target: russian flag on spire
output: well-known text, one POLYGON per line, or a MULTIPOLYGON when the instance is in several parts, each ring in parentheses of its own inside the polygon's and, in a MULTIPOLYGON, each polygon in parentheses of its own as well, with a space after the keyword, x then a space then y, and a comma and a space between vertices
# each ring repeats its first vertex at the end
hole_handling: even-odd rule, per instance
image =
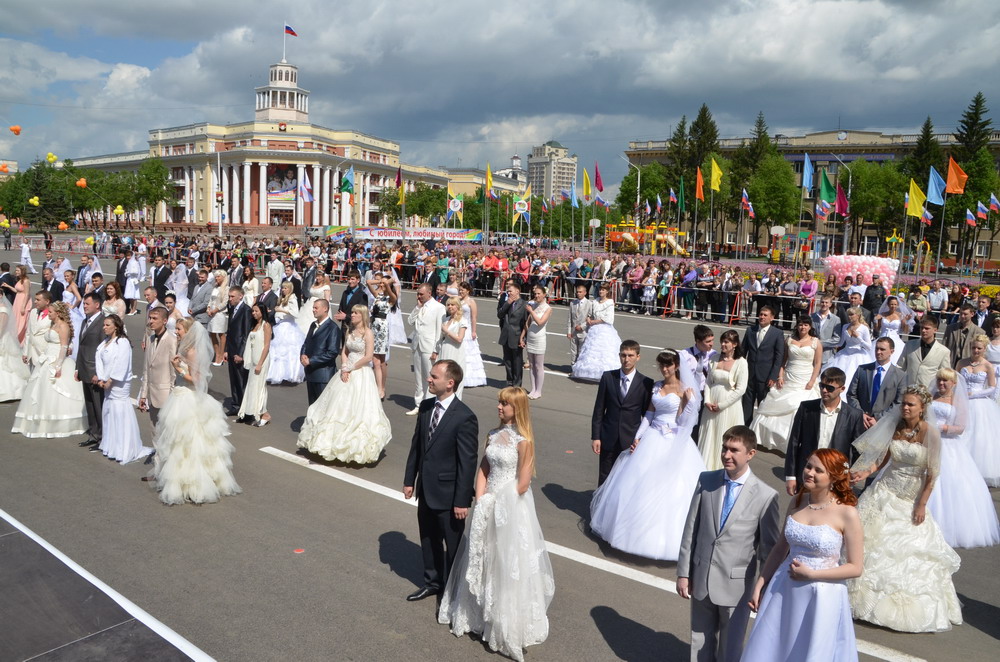
POLYGON ((298 36, 296 32, 294 31, 292 27, 285 23, 284 28, 284 33, 288 35, 296 37, 298 36))

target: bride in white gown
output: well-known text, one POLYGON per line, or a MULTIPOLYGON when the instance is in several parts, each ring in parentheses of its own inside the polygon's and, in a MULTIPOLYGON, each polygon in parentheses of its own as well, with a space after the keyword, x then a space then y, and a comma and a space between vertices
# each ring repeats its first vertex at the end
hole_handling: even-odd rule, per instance
POLYGON ((599 297, 594 303, 591 313, 587 320, 588 330, 579 354, 572 368, 572 377, 577 379, 598 382, 605 371, 620 368, 619 354, 621 339, 614 326, 614 299, 610 298, 610 287, 603 283, 599 288, 599 297))
POLYGON ((848 584, 854 618, 902 632, 929 632, 946 630, 962 622, 961 608, 951 577, 960 567, 961 559, 946 542, 934 518, 927 510, 927 503, 940 469, 940 436, 928 391, 921 385, 906 387, 900 405, 892 409, 874 426, 853 443, 861 455, 852 468, 852 480, 857 484, 881 469, 886 468, 860 498, 858 508, 865 535, 864 574, 848 584))
POLYGON ((22 359, 21 349, 17 339, 16 317, 11 305, 5 296, 0 296, 0 402, 20 400, 28 381, 30 374, 29 368, 22 359))
POLYGON ((971 345, 971 356, 958 362, 956 369, 959 373, 967 390, 969 401, 969 429, 965 436, 971 454, 980 473, 990 487, 1000 487, 1000 443, 994 435, 1000 430, 1000 408, 995 399, 998 385, 995 367, 985 359, 985 352, 989 342, 985 334, 975 334, 968 341, 971 345))
POLYGON ((747 662, 791 662, 808 661, 856 662, 858 655, 846 581, 862 574, 864 534, 856 507, 857 499, 851 489, 846 456, 834 449, 819 449, 808 458, 803 471, 802 488, 789 505, 783 532, 772 549, 756 582, 750 602, 751 608, 759 611, 741 660, 747 662))
POLYGON ((301 347, 306 337, 297 324, 299 309, 297 299, 294 294, 294 288, 291 282, 286 282, 281 285, 279 299, 274 311, 273 336, 270 351, 271 360, 266 382, 273 384, 289 383, 296 384, 303 382, 305 378, 304 368, 301 362, 301 347))
POLYGON ((297 445, 330 461, 361 464, 371 464, 377 461, 391 438, 391 425, 384 412, 371 365, 374 348, 374 338, 368 323, 368 306, 358 303, 352 309, 350 317, 351 329, 345 339, 341 357, 341 371, 339 376, 333 378, 316 401, 308 407, 305 420, 298 436, 297 445))
POLYGON ((443 595, 438 615, 439 623, 450 625, 456 637, 473 631, 492 649, 515 660, 523 661, 525 647, 541 643, 547 638, 549 626, 546 612, 554 594, 554 577, 535 509, 530 483, 535 469, 534 440, 526 391, 517 387, 506 387, 498 393, 498 411, 501 427, 490 432, 476 480, 476 499, 470 518, 470 524, 460 546, 443 595))
POLYGON ((156 450, 153 475, 162 502, 169 505, 184 504, 187 500, 198 504, 218 501, 223 496, 235 495, 242 491, 232 473, 233 446, 228 440, 230 429, 221 403, 207 393, 214 353, 207 330, 192 318, 184 318, 176 323, 178 342, 177 355, 171 359, 177 375, 174 386, 160 414, 154 431, 153 444, 156 450))
POLYGON ((297 324, 304 335, 307 334, 311 325, 315 320, 313 313, 313 303, 320 298, 329 302, 331 299, 331 286, 324 272, 318 270, 316 276, 313 286, 309 288, 308 296, 300 308, 297 317, 297 324))
MULTIPOLYGON (((847 310, 848 323, 843 325, 841 334, 842 344, 826 367, 837 367, 844 371, 846 378, 845 384, 850 385, 854 374, 859 366, 874 360, 874 349, 870 330, 864 321, 863 314, 861 308, 852 307, 847 310)), ((846 400, 846 388, 842 395, 842 399, 846 400)))
POLYGON ((115 314, 103 320, 103 329, 106 339, 98 346, 95 358, 95 369, 99 386, 105 390, 102 412, 103 434, 98 448, 106 457, 125 464, 147 456, 152 452, 152 448, 143 447, 135 411, 130 396, 132 373, 132 348, 125 333, 123 320, 115 314))
POLYGON ((463 343, 465 364, 462 384, 463 388, 472 388, 487 385, 487 378, 478 339, 478 311, 477 304, 472 296, 473 290, 472 283, 462 282, 459 286, 461 305, 463 317, 469 328, 469 332, 465 336, 463 343))
POLYGON ((649 410, 645 415, 630 451, 622 453, 616 461, 605 483, 595 491, 591 505, 591 529, 616 549, 650 559, 675 561, 678 557, 689 503, 705 465, 697 446, 692 443, 691 431, 700 410, 701 398, 693 376, 674 350, 666 349, 656 357, 663 379, 655 384, 649 410))
POLYGON ((903 300, 895 296, 889 296, 885 300, 874 320, 875 328, 877 332, 877 338, 887 337, 893 340, 894 346, 891 363, 897 366, 906 342, 903 336, 910 333, 914 318, 914 313, 903 300))
POLYGON ((758 408, 751 424, 751 428, 757 436, 759 446, 784 453, 787 447, 789 434, 796 413, 803 402, 820 398, 818 379, 822 365, 822 349, 810 316, 799 316, 794 335, 787 338, 784 362, 777 381, 758 408))

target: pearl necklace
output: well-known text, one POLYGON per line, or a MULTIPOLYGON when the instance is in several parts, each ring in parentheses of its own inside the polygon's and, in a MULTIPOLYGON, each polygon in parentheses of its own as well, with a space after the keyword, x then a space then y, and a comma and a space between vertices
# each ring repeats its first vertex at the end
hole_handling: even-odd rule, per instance
POLYGON ((812 503, 807 504, 807 508, 814 510, 822 510, 837 502, 832 496, 828 501, 828 502, 824 504, 819 506, 811 504, 812 503))

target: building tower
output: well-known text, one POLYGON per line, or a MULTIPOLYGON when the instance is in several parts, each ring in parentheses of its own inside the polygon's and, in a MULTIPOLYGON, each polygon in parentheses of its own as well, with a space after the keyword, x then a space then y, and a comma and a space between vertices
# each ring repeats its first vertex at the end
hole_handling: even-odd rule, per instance
POLYGON ((284 61, 270 66, 269 85, 256 87, 256 101, 255 120, 260 121, 287 122, 308 123, 308 91, 299 87, 297 79, 298 72, 297 67, 284 61))

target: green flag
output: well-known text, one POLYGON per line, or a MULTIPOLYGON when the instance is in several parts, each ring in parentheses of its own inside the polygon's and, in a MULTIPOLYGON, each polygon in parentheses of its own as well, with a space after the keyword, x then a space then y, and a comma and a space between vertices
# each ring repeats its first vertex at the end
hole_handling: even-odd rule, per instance
POLYGON ((682 174, 680 178, 678 201, 678 210, 682 213, 686 212, 685 200, 685 196, 684 179, 682 174))
POLYGON ((477 198, 473 201, 477 204, 485 204, 485 195, 484 190, 481 186, 478 190, 479 192, 477 198))
POLYGON ((827 172, 824 168, 820 182, 820 199, 829 203, 834 203, 836 200, 836 190, 832 185, 827 175, 827 172))

